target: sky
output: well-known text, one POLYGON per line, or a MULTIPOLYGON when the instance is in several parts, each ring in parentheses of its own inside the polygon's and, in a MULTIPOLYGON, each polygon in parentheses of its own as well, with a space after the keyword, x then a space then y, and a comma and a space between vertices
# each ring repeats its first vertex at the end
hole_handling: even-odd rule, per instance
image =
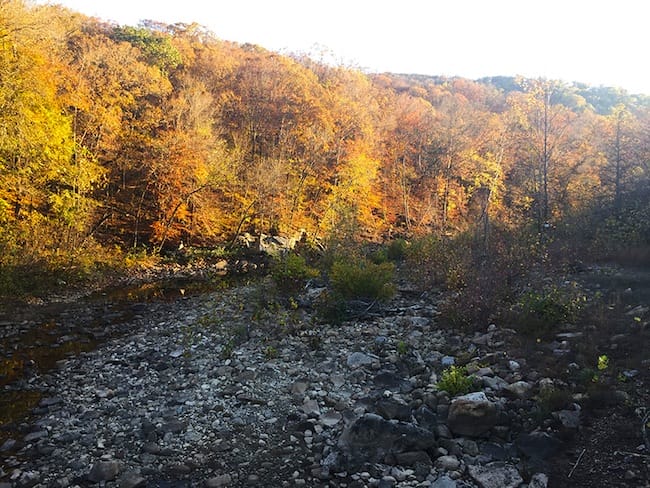
POLYGON ((488 76, 511 76, 542 77, 570 82, 577 81, 589 84, 621 87, 632 93, 650 94, 650 66, 647 62, 650 39, 647 22, 650 6, 645 0, 309 0, 38 0, 37 3, 56 3, 85 14, 121 24, 136 25, 144 19, 161 21, 167 23, 196 22, 210 29, 218 38, 241 43, 253 43, 274 51, 310 53, 318 60, 321 51, 329 52, 335 61, 371 72, 385 72, 468 77, 472 79, 488 76))

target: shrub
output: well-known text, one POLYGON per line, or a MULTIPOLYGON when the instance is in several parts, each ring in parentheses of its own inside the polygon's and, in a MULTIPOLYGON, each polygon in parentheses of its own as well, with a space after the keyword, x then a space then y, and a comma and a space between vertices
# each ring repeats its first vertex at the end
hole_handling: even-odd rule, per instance
POLYGON ((471 268, 470 263, 472 254, 470 243, 467 235, 460 235, 452 239, 433 236, 427 236, 416 240, 409 246, 404 245, 403 249, 408 269, 412 272, 411 276, 415 283, 420 289, 425 290, 434 287, 444 287, 451 290, 461 290, 466 284, 466 279, 468 272, 471 268))
POLYGON ((306 260, 301 256, 293 253, 289 253, 275 260, 272 266, 271 275, 279 289, 287 291, 296 290, 302 287, 307 279, 317 277, 319 274, 318 270, 307 265, 306 260))
POLYGON ((319 319, 323 322, 338 325, 344 322, 348 317, 348 311, 345 301, 329 292, 323 292, 318 299, 316 303, 316 307, 319 319))
POLYGON ((586 301, 585 295, 580 292, 576 286, 562 288, 552 285, 539 290, 529 290, 522 294, 512 308, 513 315, 512 320, 516 322, 521 330, 540 335, 551 331, 557 325, 569 322, 575 322, 586 301))
POLYGON ((468 393, 474 389, 474 378, 467 375, 467 370, 463 367, 452 366, 444 370, 441 375, 437 385, 440 390, 447 391, 452 397, 458 395, 468 393))
POLYGON ((375 264, 365 259, 359 259, 351 262, 339 260, 332 265, 330 272, 330 280, 337 295, 344 300, 359 299, 386 300, 393 296, 395 289, 392 283, 394 272, 394 265, 390 263, 375 264))
POLYGON ((408 244, 406 240, 402 239, 398 239, 391 241, 386 250, 387 259, 391 261, 396 262, 402 261, 405 257, 407 252, 408 244))

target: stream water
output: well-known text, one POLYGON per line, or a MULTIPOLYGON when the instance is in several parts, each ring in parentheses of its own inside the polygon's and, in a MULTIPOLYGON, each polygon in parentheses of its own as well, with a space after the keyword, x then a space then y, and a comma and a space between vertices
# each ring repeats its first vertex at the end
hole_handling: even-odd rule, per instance
POLYGON ((56 368, 58 362, 75 355, 95 349, 102 342, 132 330, 132 322, 156 309, 180 300, 232 286, 234 278, 223 278, 216 280, 175 279, 118 288, 95 294, 71 303, 51 303, 43 305, 6 305, 0 311, 0 448, 6 439, 13 435, 18 424, 27 418, 34 411, 38 412, 39 403, 43 400, 41 393, 29 388, 30 378, 56 368))

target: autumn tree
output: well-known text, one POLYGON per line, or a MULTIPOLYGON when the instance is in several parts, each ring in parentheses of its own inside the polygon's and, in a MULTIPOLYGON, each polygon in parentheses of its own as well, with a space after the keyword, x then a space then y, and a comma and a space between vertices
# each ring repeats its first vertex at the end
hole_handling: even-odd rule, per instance
POLYGON ((94 159, 75 139, 71 120, 60 96, 62 88, 62 72, 66 70, 62 56, 65 40, 57 26, 61 17, 59 8, 44 7, 30 10, 17 0, 0 4, 0 22, 2 26, 0 50, 0 76, 3 82, 0 91, 0 116, 2 120, 0 136, 0 224, 3 228, 2 237, 5 259, 19 250, 19 260, 34 260, 48 253, 71 252, 82 243, 89 229, 94 205, 90 195, 102 174, 94 159))
POLYGON ((525 82, 526 93, 512 93, 508 100, 510 108, 509 120, 513 141, 514 159, 517 165, 513 172, 523 178, 522 183, 527 186, 524 197, 529 203, 521 203, 535 212, 537 225, 540 232, 549 224, 551 213, 551 176, 564 163, 563 158, 566 152, 570 134, 570 127, 575 115, 562 105, 555 103, 553 96, 557 89, 557 84, 548 80, 539 79, 525 82))

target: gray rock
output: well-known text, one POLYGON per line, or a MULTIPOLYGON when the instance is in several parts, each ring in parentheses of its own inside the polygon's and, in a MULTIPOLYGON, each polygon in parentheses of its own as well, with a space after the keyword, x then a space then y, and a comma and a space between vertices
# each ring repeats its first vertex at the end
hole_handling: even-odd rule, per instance
POLYGON ((478 465, 468 465, 468 471, 471 477, 478 483, 481 488, 516 488, 523 484, 523 480, 517 469, 513 465, 496 462, 484 466, 478 465))
POLYGON ((392 488, 396 486, 397 482, 396 478, 392 476, 384 476, 379 482, 377 486, 379 487, 377 488, 392 488))
POLYGON ((384 346, 388 343, 388 338, 385 336, 377 336, 374 341, 375 346, 380 348, 384 346))
POLYGON ((413 415, 417 422, 418 426, 430 431, 434 431, 437 425, 438 417, 431 409, 424 405, 423 405, 413 412, 413 415))
POLYGON ((386 419, 390 420, 394 419, 404 421, 411 421, 411 409, 407 404, 398 401, 393 398, 380 398, 375 405, 376 412, 386 419))
POLYGON ((483 385, 484 386, 493 390, 494 391, 498 392, 508 387, 509 383, 502 378, 498 376, 491 377, 489 376, 484 376, 480 378, 483 385))
POLYGON ((506 395, 512 398, 519 399, 524 399, 529 398, 532 390, 532 386, 530 383, 523 381, 518 381, 516 382, 504 387, 503 390, 506 395))
POLYGON ((387 371, 380 371, 374 378, 374 383, 377 388, 386 389, 396 392, 408 393, 413 390, 413 384, 408 380, 395 373, 387 371))
POLYGON ((39 403, 40 408, 41 407, 48 407, 56 405, 63 403, 63 399, 60 397, 46 397, 48 398, 43 398, 39 403))
POLYGON ((560 410, 562 411, 552 412, 553 417, 559 421, 565 429, 574 430, 578 429, 580 425, 580 411, 576 410, 560 410))
POLYGON ((120 477, 119 484, 119 488, 140 488, 144 487, 146 483, 146 478, 142 477, 140 473, 136 471, 130 471, 125 473, 120 477))
POLYGON ((11 451, 16 446, 17 442, 16 440, 12 439, 7 439, 0 447, 0 452, 4 452, 11 451))
POLYGON ((320 415, 320 409, 319 405, 317 401, 312 399, 306 398, 303 403, 301 408, 303 412, 307 415, 316 415, 316 416, 320 415))
POLYGON ((291 392, 292 394, 301 396, 304 395, 309 385, 307 382, 301 381, 296 381, 298 382, 294 382, 291 386, 291 392))
POLYGON ((457 488, 457 484, 456 481, 449 477, 445 475, 440 477, 435 481, 431 484, 431 488, 457 488))
POLYGON ((481 444, 480 449, 480 454, 485 457, 491 460, 500 461, 505 461, 511 459, 517 455, 517 451, 513 444, 507 444, 503 445, 492 442, 489 442, 481 444))
POLYGON ((442 367, 447 368, 453 366, 455 363, 455 358, 452 356, 443 356, 441 360, 441 363, 442 367))
POLYGON ((447 456, 442 456, 436 459, 433 465, 438 469, 446 471, 450 471, 457 470, 460 466, 460 462, 456 456, 450 455, 445 455, 447 456))
POLYGON ((111 481, 115 479, 120 472, 121 467, 119 462, 115 460, 102 460, 94 463, 87 477, 89 481, 96 483, 104 481, 111 481))
POLYGON ((49 434, 47 430, 43 430, 43 431, 32 432, 28 434, 24 437, 24 442, 27 443, 35 441, 43 438, 48 437, 49 434))
POLYGON ((527 434, 523 434, 518 437, 515 443, 520 452, 529 458, 533 459, 544 460, 556 454, 558 454, 562 446, 562 442, 555 437, 545 432, 534 432, 527 434))
POLYGON ((41 478, 39 473, 35 471, 28 471, 26 472, 22 472, 16 481, 15 486, 19 488, 30 488, 40 483, 41 482, 41 478))
POLYGON ((548 476, 543 473, 536 473, 531 479, 528 485, 528 488, 548 488, 548 476))
POLYGON ((161 433, 168 433, 177 434, 182 432, 186 428, 186 424, 176 419, 173 419, 163 424, 160 428, 161 433))
POLYGON ((373 364, 374 358, 364 353, 360 352, 354 352, 348 356, 347 361, 347 366, 352 369, 357 369, 364 366, 369 366, 373 364))
POLYGON ((377 414, 366 414, 350 425, 344 432, 340 439, 339 444, 348 455, 349 465, 357 466, 366 462, 377 462, 381 460, 389 453, 402 453, 416 451, 424 451, 436 446, 435 437, 433 433, 409 423, 386 420, 377 414))
POLYGON ((457 398, 452 401, 448 413, 447 424, 452 432, 459 435, 474 436, 479 436, 487 432, 496 424, 497 416, 496 406, 493 402, 489 401, 483 392, 471 393, 457 398))
POLYGON ((319 421, 324 425, 328 427, 332 427, 337 424, 342 420, 342 415, 338 412, 333 410, 329 410, 331 411, 326 412, 320 416, 319 421))
POLYGON ((430 456, 424 451, 421 450, 417 451, 400 452, 395 454, 395 459, 399 465, 408 466, 416 466, 421 465, 426 466, 429 470, 433 465, 433 463, 430 456))
POLYGON ((150 454, 158 455, 161 451, 161 447, 157 444, 153 442, 148 442, 144 444, 142 448, 142 452, 150 454))
POLYGON ((480 453, 478 445, 474 440, 464 438, 460 438, 456 440, 458 446, 462 449, 463 453, 467 454, 471 456, 476 456, 480 453))

